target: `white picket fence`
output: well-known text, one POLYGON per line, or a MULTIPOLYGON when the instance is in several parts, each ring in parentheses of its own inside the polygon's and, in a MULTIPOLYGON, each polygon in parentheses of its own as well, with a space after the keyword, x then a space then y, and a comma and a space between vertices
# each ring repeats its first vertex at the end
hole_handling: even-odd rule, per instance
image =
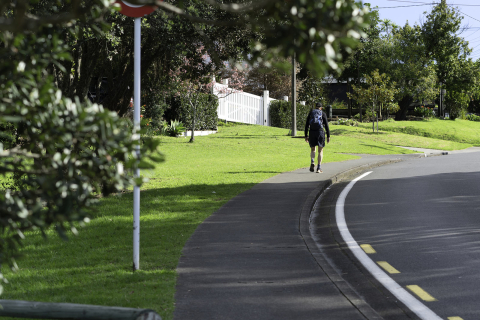
POLYGON ((243 92, 239 92, 228 87, 228 81, 223 80, 223 84, 216 83, 212 91, 219 99, 218 114, 218 118, 224 120, 228 121, 270 126, 269 108, 271 101, 276 100, 269 97, 268 91, 264 91, 264 96, 259 96, 243 92))

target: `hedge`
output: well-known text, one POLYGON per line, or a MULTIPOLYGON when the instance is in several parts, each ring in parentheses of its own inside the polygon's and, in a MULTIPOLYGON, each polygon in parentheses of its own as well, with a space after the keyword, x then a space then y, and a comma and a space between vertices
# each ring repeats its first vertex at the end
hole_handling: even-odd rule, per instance
MULTIPOLYGON (((215 95, 207 94, 200 94, 198 101, 197 113, 195 125, 195 130, 216 130, 217 126, 218 116, 217 112, 218 106, 218 100, 215 95)), ((164 113, 164 118, 168 123, 171 120, 178 120, 184 124, 184 126, 187 130, 191 130, 193 122, 193 112, 187 102, 182 103, 182 99, 173 96, 166 100, 169 106, 164 113)))
MULTIPOLYGON (((270 103, 270 116, 271 126, 276 127, 291 129, 291 123, 292 119, 291 110, 291 102, 280 100, 275 100, 270 103)), ((296 114, 297 130, 304 130, 306 119, 309 113, 312 109, 310 106, 298 104, 296 106, 296 114)))

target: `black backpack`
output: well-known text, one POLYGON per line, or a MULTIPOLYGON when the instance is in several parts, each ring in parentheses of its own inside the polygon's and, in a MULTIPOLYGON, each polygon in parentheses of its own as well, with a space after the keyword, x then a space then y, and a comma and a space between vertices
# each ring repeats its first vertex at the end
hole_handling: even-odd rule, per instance
POLYGON ((315 110, 312 110, 310 120, 310 129, 316 131, 322 129, 323 129, 322 112, 322 110, 317 109, 313 109, 315 110))

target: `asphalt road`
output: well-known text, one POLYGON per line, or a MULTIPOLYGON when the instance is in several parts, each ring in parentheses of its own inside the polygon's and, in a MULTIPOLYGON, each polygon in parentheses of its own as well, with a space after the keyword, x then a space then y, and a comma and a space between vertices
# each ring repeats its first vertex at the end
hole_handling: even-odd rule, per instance
POLYGON ((480 152, 410 160, 374 169, 371 173, 357 182, 346 196, 344 208, 345 218, 348 229, 357 243, 367 250, 371 247, 376 253, 369 253, 368 257, 399 285, 442 319, 458 320, 480 319, 480 152))

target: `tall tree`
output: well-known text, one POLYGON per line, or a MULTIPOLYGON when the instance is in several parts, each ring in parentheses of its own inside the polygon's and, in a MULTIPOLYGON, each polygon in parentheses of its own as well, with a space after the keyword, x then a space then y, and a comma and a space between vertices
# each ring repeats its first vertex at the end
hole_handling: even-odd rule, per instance
POLYGON ((421 29, 418 25, 411 26, 407 23, 404 27, 394 27, 390 41, 391 45, 390 55, 391 59, 389 66, 389 73, 391 77, 397 84, 398 91, 397 98, 400 109, 396 115, 396 120, 405 120, 408 109, 412 102, 427 100, 434 101, 436 94, 436 79, 434 64, 427 55, 425 46, 423 40, 421 29))
POLYGON ((430 58, 435 61, 437 77, 440 82, 452 84, 450 83, 456 72, 456 60, 467 60, 471 50, 468 46, 468 42, 458 35, 461 25, 462 17, 456 8, 447 5, 446 0, 442 0, 432 10, 427 16, 425 22, 422 26, 422 34, 427 58, 430 58))
POLYGON ((446 0, 442 0, 439 4, 437 4, 427 16, 426 22, 422 26, 422 33, 427 57, 431 59, 435 62, 435 69, 438 80, 447 90, 447 107, 451 108, 451 113, 454 118, 464 109, 468 106, 468 100, 469 92, 475 87, 477 79, 477 73, 474 68, 474 63, 469 57, 472 50, 468 47, 468 42, 463 39, 459 34, 463 17, 459 13, 458 9, 447 5, 446 0))
MULTIPOLYGON (((388 57, 381 49, 385 47, 385 43, 384 39, 386 35, 390 34, 390 22, 383 23, 380 19, 378 10, 373 10, 370 14, 369 24, 363 28, 364 35, 360 40, 359 46, 354 51, 344 51, 346 58, 344 65, 344 69, 339 73, 333 75, 340 81, 347 82, 349 92, 350 92, 352 83, 358 87, 362 85, 362 79, 364 79, 364 74, 369 74, 381 66, 382 68, 388 66, 385 60, 388 57)), ((349 116, 351 116, 351 109, 353 105, 353 101, 349 98, 349 116)), ((356 100, 355 103, 360 104, 356 100)))
POLYGON ((198 1, 209 5, 211 9, 217 9, 223 12, 236 15, 239 20, 235 21, 214 20, 197 16, 195 12, 187 12, 183 1, 141 0, 130 0, 136 4, 154 4, 166 12, 181 16, 194 22, 209 25, 227 25, 248 26, 262 36, 252 42, 252 52, 245 52, 245 58, 257 62, 268 61, 275 57, 282 57, 288 59, 295 53, 298 61, 318 76, 322 76, 329 70, 342 69, 344 57, 342 49, 349 51, 356 47, 360 38, 365 35, 363 30, 368 24, 370 17, 368 13, 368 8, 364 7, 361 1, 349 0, 296 0, 286 1, 264 0, 255 2, 241 1, 236 3, 230 2, 225 3, 213 0, 204 0, 198 1))
POLYGON ((366 105, 367 109, 372 116, 373 132, 375 128, 374 123, 375 119, 378 119, 378 113, 380 112, 382 105, 386 105, 391 108, 395 108, 393 103, 395 95, 398 93, 395 82, 390 82, 390 77, 384 73, 380 74, 377 68, 369 75, 365 75, 365 86, 358 86, 352 85, 354 93, 348 93, 349 96, 366 105))
MULTIPOLYGON (((205 64, 213 64, 218 69, 222 67, 222 61, 239 58, 242 53, 248 50, 250 41, 256 37, 254 32, 247 30, 245 26, 231 26, 199 25, 175 15, 169 15, 162 10, 158 10, 142 20, 142 99, 150 104, 158 103, 162 98, 160 93, 166 90, 170 82, 169 71, 177 68, 183 64, 182 57, 195 57, 197 48, 209 44, 209 55, 213 58, 205 64)), ((78 22, 78 34, 61 33, 71 45, 71 54, 73 58, 65 63, 64 67, 67 73, 53 67, 58 85, 67 96, 79 96, 85 100, 89 88, 99 92, 102 79, 107 79, 106 83, 108 94, 100 101, 105 107, 122 115, 127 111, 133 92, 133 19, 114 12, 106 16, 106 21, 111 28, 103 34, 93 34, 91 25, 78 22)), ((239 17, 216 10, 202 2, 194 1, 184 3, 187 7, 186 11, 205 19, 222 20, 234 23, 239 17)))
POLYGON ((305 101, 307 106, 308 105, 313 108, 316 102, 322 102, 325 106, 328 102, 328 85, 324 79, 314 76, 310 73, 307 73, 306 77, 303 79, 301 87, 298 94, 298 101, 305 101))

